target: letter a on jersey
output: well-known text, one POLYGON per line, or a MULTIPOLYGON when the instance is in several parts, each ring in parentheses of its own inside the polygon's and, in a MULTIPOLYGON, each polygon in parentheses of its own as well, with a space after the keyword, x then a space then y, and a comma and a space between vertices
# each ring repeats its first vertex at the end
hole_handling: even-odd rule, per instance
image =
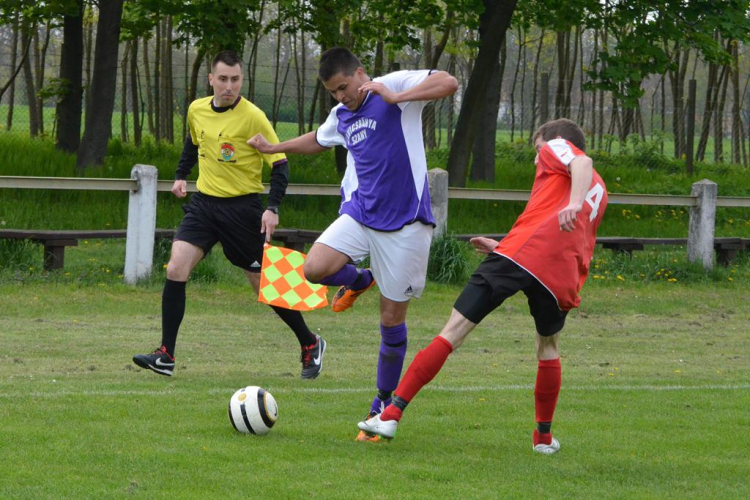
POLYGON ((303 273, 303 266, 306 255, 296 251, 281 247, 266 245, 264 250, 258 301, 271 305, 299 311, 306 311, 326 307, 328 303, 326 286, 311 283, 306 280, 303 273))

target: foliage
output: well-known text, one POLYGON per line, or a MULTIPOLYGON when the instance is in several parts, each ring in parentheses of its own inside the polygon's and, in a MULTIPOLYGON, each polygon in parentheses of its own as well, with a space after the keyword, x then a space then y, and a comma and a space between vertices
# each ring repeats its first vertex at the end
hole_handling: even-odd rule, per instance
POLYGON ((429 279, 438 283, 451 284, 460 284, 465 282, 468 277, 469 270, 469 261, 467 257, 468 250, 466 244, 451 235, 445 234, 433 239, 430 250, 430 255, 427 273, 429 279))

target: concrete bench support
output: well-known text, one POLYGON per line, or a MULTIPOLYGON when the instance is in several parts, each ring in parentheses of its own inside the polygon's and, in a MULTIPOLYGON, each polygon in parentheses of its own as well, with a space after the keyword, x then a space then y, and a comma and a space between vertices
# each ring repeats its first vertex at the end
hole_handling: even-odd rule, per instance
POLYGON ((133 285, 140 280, 147 279, 152 272, 153 260, 154 237, 156 224, 156 203, 158 170, 153 166, 137 164, 131 171, 131 178, 138 181, 138 187, 135 191, 131 191, 129 199, 124 279, 126 283, 133 285))
POLYGON ((714 261, 714 245, 715 221, 718 191, 717 183, 705 179, 692 184, 692 195, 697 198, 697 206, 691 207, 689 223, 688 246, 688 261, 700 263, 707 270, 712 270, 714 261))

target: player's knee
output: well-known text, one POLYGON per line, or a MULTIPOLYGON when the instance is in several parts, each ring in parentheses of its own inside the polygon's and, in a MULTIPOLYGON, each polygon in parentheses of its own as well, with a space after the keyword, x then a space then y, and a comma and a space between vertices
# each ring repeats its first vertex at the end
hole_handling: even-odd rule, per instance
POLYGON ((189 276, 190 272, 189 267, 180 264, 180 263, 170 260, 166 268, 166 275, 167 279, 174 281, 186 281, 189 276))
POLYGON ((303 267, 303 271, 306 279, 310 282, 316 284, 321 282, 326 276, 323 269, 319 266, 317 266, 309 261, 305 261, 303 267))

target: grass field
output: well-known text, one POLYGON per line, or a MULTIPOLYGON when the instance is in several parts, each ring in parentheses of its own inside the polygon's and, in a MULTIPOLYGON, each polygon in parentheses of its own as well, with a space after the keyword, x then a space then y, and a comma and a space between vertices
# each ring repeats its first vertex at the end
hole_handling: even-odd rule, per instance
MULTIPOLYGON (((248 287, 217 252, 201 265, 188 289, 188 309, 178 343, 175 377, 167 378, 137 369, 130 359, 134 353, 150 351, 159 341, 162 273, 135 289, 121 284, 122 243, 90 242, 69 250, 65 272, 41 273, 36 263, 0 274, 0 429, 0 498, 593 498, 748 498, 748 448, 744 438, 750 430, 750 340, 747 335, 750 268, 746 262, 715 278, 687 282, 663 276, 673 271, 645 267, 647 252, 635 255, 631 274, 618 275, 620 260, 600 251, 595 257, 595 274, 584 287, 582 308, 571 313, 562 337, 563 387, 553 429, 563 448, 551 457, 532 455, 534 359, 531 321, 524 298, 515 296, 478 328, 408 409, 396 439, 385 445, 355 443, 353 437, 373 395, 378 345, 377 295, 365 294, 353 310, 336 316, 328 310, 309 313, 306 320, 329 344, 322 375, 315 381, 300 381, 297 342, 267 307, 254 303, 248 287), (279 403, 281 418, 265 438, 237 434, 227 420, 226 406, 233 391, 248 384, 269 388, 279 403)), ((407 361, 440 330, 461 287, 430 284, 423 298, 414 302, 409 318, 410 340, 407 361)))

